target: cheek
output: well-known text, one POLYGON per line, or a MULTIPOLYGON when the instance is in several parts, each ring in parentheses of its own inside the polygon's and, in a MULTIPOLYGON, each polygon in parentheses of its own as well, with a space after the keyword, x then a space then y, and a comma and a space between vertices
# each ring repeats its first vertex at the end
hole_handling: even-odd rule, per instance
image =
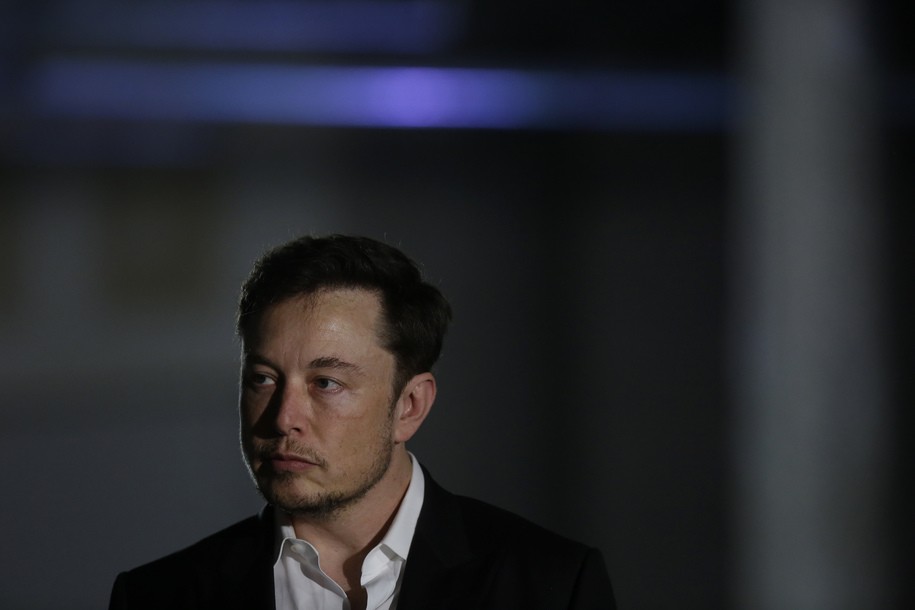
POLYGON ((252 392, 243 391, 240 396, 239 403, 239 413, 241 421, 252 424, 260 419, 266 408, 269 403, 269 397, 260 396, 252 392))
POLYGON ((382 418, 364 416, 362 417, 333 417, 316 424, 314 432, 316 436, 321 436, 328 445, 336 448, 340 455, 344 455, 351 459, 359 460, 374 452, 383 439, 390 435, 384 430, 389 427, 382 418))
POLYGON ((252 427, 252 421, 248 411, 244 409, 239 409, 239 427, 241 436, 243 440, 250 435, 252 427))
POLYGON ((243 447, 247 450, 250 447, 251 441, 255 435, 257 424, 263 411, 253 408, 249 405, 242 403, 239 407, 239 432, 243 447))
POLYGON ((250 437, 252 428, 251 422, 250 422, 243 412, 239 419, 239 427, 240 435, 243 441, 250 437))

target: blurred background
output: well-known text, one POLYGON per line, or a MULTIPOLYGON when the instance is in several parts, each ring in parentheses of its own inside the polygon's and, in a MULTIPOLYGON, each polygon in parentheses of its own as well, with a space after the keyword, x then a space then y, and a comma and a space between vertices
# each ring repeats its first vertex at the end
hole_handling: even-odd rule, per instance
POLYGON ((304 233, 348 232, 369 235, 404 248, 451 300, 457 314, 439 367, 440 399, 412 448, 444 486, 506 507, 604 551, 621 608, 912 608, 913 354, 912 294, 915 92, 910 3, 900 1, 580 2, 481 0, 138 0, 46 1, 0 3, 0 567, 0 607, 26 610, 103 608, 116 573, 180 548, 260 509, 237 448, 234 306, 239 285, 262 250, 304 233))

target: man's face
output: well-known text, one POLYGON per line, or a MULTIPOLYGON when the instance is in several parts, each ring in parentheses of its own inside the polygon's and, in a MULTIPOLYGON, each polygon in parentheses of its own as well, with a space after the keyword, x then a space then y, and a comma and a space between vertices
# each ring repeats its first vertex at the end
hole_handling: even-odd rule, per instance
POLYGON ((266 310, 243 346, 240 398, 241 439, 246 461, 259 489, 268 501, 293 514, 327 516, 361 498, 383 477, 390 463, 394 441, 392 433, 392 387, 395 371, 395 357, 380 346, 378 338, 381 310, 378 295, 362 289, 327 290, 281 302, 266 310))

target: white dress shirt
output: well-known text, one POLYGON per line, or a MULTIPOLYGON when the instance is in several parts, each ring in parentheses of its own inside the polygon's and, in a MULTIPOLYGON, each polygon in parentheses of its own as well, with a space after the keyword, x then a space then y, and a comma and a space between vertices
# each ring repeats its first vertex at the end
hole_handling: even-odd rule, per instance
MULTIPOLYGON (((277 509, 277 547, 278 551, 274 567, 274 587, 277 610, 350 610, 350 604, 343 589, 321 570, 319 553, 312 544, 296 537, 288 515, 277 509)), ((412 477, 405 496, 391 525, 379 544, 370 551, 363 561, 361 583, 367 594, 367 610, 395 610, 403 571, 424 497, 424 478, 417 460, 410 454, 412 465, 412 477)))

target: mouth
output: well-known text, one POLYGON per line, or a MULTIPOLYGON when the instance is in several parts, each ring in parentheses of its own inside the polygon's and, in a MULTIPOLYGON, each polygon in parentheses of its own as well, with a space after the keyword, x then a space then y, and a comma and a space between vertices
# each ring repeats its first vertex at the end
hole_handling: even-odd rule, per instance
POLYGON ((276 471, 286 471, 297 472, 306 471, 314 468, 318 468, 320 464, 312 459, 295 454, 278 452, 267 455, 265 461, 276 471))

